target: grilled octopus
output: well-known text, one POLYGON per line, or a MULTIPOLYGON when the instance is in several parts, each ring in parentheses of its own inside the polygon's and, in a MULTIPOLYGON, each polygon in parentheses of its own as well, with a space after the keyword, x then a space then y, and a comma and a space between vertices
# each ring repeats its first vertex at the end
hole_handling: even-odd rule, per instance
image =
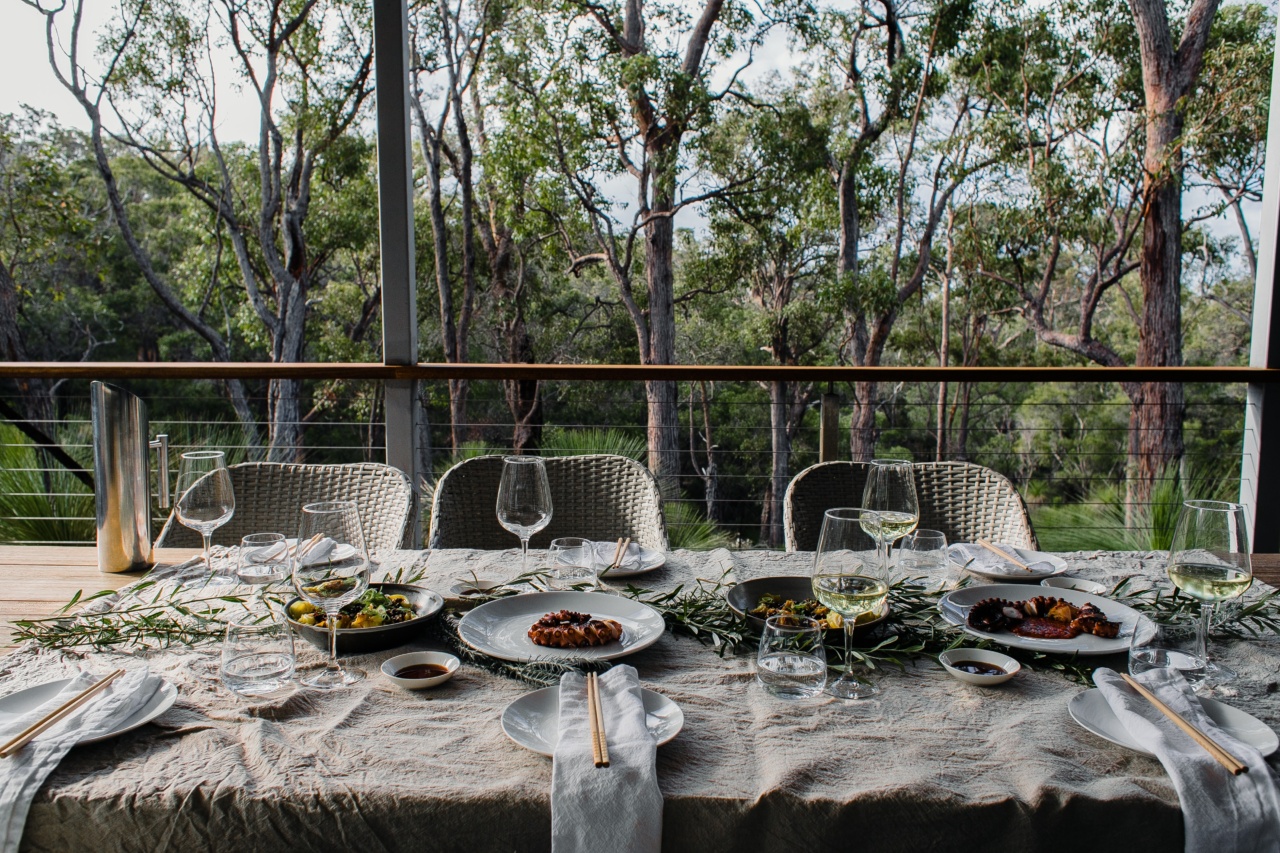
POLYGON ((528 636, 535 644, 558 648, 577 648, 603 645, 621 639, 623 630, 621 624, 615 620, 594 618, 589 615, 566 610, 543 615, 528 631, 528 636))
POLYGON ((990 633, 1009 631, 1023 637, 1042 639, 1070 639, 1086 632, 1106 639, 1118 636, 1120 624, 1107 620, 1104 613, 1090 602, 1078 607, 1062 599, 1048 596, 1037 596, 1020 602, 994 598, 980 601, 971 608, 967 618, 969 627, 990 633))

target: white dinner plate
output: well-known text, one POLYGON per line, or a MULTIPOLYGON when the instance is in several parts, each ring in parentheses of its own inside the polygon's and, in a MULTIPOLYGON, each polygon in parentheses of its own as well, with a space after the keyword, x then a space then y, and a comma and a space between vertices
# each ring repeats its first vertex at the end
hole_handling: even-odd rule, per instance
MULTIPOLYGON (((1073 697, 1068 706, 1069 713, 1080 726, 1101 738, 1148 755, 1153 754, 1136 742, 1108 704, 1099 689, 1093 688, 1082 692, 1073 697)), ((1206 715, 1227 734, 1257 749, 1265 758, 1280 749, 1280 737, 1264 723, 1246 712, 1209 698, 1198 698, 1206 715)))
POLYGON ((1034 651, 1092 656, 1127 652, 1134 628, 1140 616, 1136 610, 1113 600, 1070 589, 1058 589, 1048 590, 1042 587, 1010 584, 987 584, 958 589, 942 597, 939 602, 939 609, 945 620, 961 628, 970 635, 991 640, 1006 646, 1034 651), (1063 599, 1076 606, 1091 602, 1101 610, 1109 621, 1119 622, 1121 626, 1118 637, 1108 639, 1084 633, 1072 639, 1058 640, 1027 638, 1008 632, 990 633, 969 627, 966 621, 970 607, 980 601, 991 598, 1020 602, 1045 594, 1063 599))
MULTIPOLYGON (((1027 549, 1012 547, 1008 549, 1023 562, 1030 566, 1030 571, 1006 562, 979 565, 976 561, 966 564, 964 561, 963 552, 952 545, 947 550, 948 559, 971 574, 997 582, 1007 581, 1014 582, 1037 582, 1043 579, 1059 575, 1067 570, 1067 562, 1054 554, 1027 549)), ((991 554, 992 558, 999 559, 997 555, 991 554)), ((976 544, 968 548, 980 548, 976 544)))
MULTIPOLYGON (((507 736, 520 746, 548 757, 552 756, 559 739, 558 716, 558 685, 535 691, 516 699, 505 708, 502 717, 502 727, 507 736)), ((675 702, 662 694, 642 688, 642 700, 646 716, 646 725, 660 746, 672 740, 683 727, 684 714, 675 702)))
POLYGON ((646 573, 661 567, 665 564, 665 552, 658 550, 641 547, 638 565, 630 567, 622 567, 615 569, 600 569, 599 576, 603 578, 621 578, 634 576, 646 573))
MULTIPOLYGON (((160 685, 147 703, 133 714, 107 733, 82 739, 79 744, 93 743, 115 737, 139 727, 157 718, 173 705, 178 695, 178 690, 174 685, 162 679, 160 685)), ((29 712, 54 699, 72 679, 62 679, 48 682, 15 692, 0 698, 0 711, 9 714, 21 714, 29 712)))
POLYGON ((539 659, 582 659, 607 660, 624 657, 648 647, 661 637, 665 629, 661 614, 650 606, 621 596, 592 592, 565 591, 532 593, 503 598, 480 605, 464 615, 458 629, 461 639, 475 649, 498 659, 521 662, 539 659), (622 639, 601 646, 563 649, 537 645, 526 635, 531 626, 544 615, 561 610, 567 610, 615 620, 623 626, 622 639))

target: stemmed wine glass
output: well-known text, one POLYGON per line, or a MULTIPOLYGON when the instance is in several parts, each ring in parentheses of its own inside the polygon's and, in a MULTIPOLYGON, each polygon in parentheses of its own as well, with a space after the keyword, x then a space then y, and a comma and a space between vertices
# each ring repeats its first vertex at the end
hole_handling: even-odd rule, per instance
POLYGON ((181 524, 201 533, 203 541, 203 552, 207 573, 206 584, 234 583, 234 576, 215 574, 211 561, 211 536, 213 531, 230 520, 234 513, 235 501, 230 477, 223 451, 194 451, 182 454, 178 475, 177 488, 178 497, 175 503, 175 514, 181 524))
POLYGON ((363 671, 353 668, 344 670, 337 661, 336 644, 339 611, 343 606, 357 599, 368 587, 370 566, 361 525, 355 503, 348 501, 332 501, 309 504, 303 507, 296 558, 292 573, 294 586, 302 597, 324 611, 330 639, 330 653, 327 667, 316 674, 300 679, 302 684, 321 689, 332 689, 356 683, 364 677, 363 671))
POLYGON ((912 464, 901 460, 871 460, 863 495, 863 507, 878 514, 879 520, 877 539, 877 552, 883 574, 888 578, 890 547, 892 543, 915 530, 919 522, 919 509, 912 464))
POLYGON ((1170 550, 1167 572, 1171 581, 1180 591, 1201 602, 1196 643, 1198 657, 1205 661, 1205 684, 1209 687, 1234 680, 1238 674, 1227 666, 1213 662, 1207 654, 1207 634, 1215 602, 1237 598, 1248 589, 1252 581, 1251 561, 1245 523, 1244 507, 1237 503, 1203 500, 1184 501, 1177 520, 1170 550))
POLYGON ((543 459, 533 456, 506 456, 497 496, 497 518, 503 528, 520 537, 522 550, 521 575, 526 569, 528 545, 530 538, 549 524, 552 516, 552 502, 547 475, 543 459))
POLYGON ((861 681, 852 675, 851 642, 857 618, 862 614, 880 612, 888 594, 888 584, 878 569, 878 549, 881 538, 879 514, 862 508, 839 508, 826 510, 811 575, 813 592, 818 601, 840 614, 844 622, 844 669, 839 678, 827 683, 826 692, 841 699, 864 699, 880 693, 874 684, 861 681))

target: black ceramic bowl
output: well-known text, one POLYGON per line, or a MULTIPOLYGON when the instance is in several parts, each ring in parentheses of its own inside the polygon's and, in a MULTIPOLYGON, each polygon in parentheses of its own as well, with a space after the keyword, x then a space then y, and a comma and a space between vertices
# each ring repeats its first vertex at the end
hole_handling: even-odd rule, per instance
MULTIPOLYGON (((417 614, 413 619, 394 624, 368 628, 338 628, 337 633, 337 650, 339 654, 364 654, 401 646, 419 637, 427 625, 428 620, 443 607, 443 598, 432 590, 412 585, 392 583, 373 583, 369 586, 387 595, 396 594, 404 595, 414 607, 417 614)), ((295 631, 317 648, 327 653, 329 648, 329 633, 327 628, 305 625, 291 618, 289 622, 295 631)), ((288 606, 302 599, 295 597, 289 601, 288 606)))
MULTIPOLYGON (((741 618, 745 619, 757 633, 765 628, 765 620, 748 612, 757 606, 761 597, 766 594, 774 594, 786 599, 797 601, 814 598, 810 577, 777 576, 752 579, 735 585, 726 592, 726 598, 730 608, 741 618)), ((889 616, 887 603, 879 614, 867 614, 859 618, 854 630, 854 637, 865 635, 889 616)))

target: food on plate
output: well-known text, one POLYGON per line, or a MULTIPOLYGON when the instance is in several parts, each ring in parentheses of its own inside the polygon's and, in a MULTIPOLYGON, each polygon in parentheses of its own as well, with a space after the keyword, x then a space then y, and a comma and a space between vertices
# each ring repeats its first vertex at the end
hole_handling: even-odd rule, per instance
POLYGON ((991 633, 1009 631, 1019 636, 1037 639, 1071 639, 1085 633, 1109 639, 1118 636, 1120 624, 1107 620, 1105 613, 1091 602, 1078 606, 1059 598, 1038 596, 1027 600, 1017 602, 995 598, 979 601, 968 611, 967 624, 972 628, 991 633))
POLYGON ((806 599, 798 602, 776 594, 766 593, 761 595, 755 607, 749 613, 762 619, 780 615, 809 617, 826 623, 827 627, 834 629, 843 628, 843 617, 839 614, 814 599, 806 599))
MULTIPOLYGON (((344 606, 339 610, 337 625, 339 629, 379 627, 408 621, 417 615, 416 609, 406 596, 398 594, 387 595, 376 589, 370 588, 354 601, 344 606)), ((300 624, 318 627, 327 627, 326 613, 309 602, 296 600, 288 607, 288 616, 300 624)))
POLYGON ((604 645, 621 639, 623 629, 619 622, 609 619, 596 619, 589 615, 567 610, 563 610, 543 615, 528 631, 528 636, 535 644, 558 648, 574 648, 604 645))

